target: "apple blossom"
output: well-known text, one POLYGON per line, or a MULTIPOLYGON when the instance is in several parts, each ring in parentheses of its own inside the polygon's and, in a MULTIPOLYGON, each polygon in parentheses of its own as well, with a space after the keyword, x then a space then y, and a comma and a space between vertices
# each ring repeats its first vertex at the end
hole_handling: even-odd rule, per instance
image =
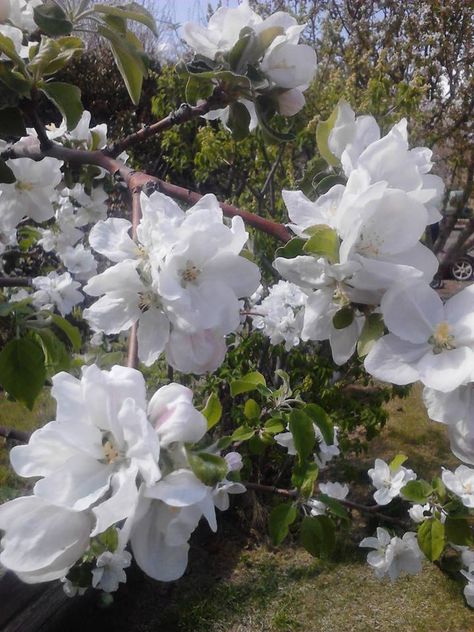
POLYGON ((443 303, 437 292, 424 282, 415 280, 396 285, 387 292, 382 300, 381 309, 385 323, 390 333, 379 339, 372 348, 366 358, 365 369, 376 378, 398 384, 406 384, 419 380, 427 386, 445 392, 451 391, 474 377, 474 286, 469 286, 443 303))
POLYGON ((84 297, 78 290, 81 286, 81 284, 73 280, 69 273, 64 273, 60 275, 55 272, 51 272, 46 276, 38 276, 33 279, 33 286, 36 290, 32 296, 33 304, 38 308, 48 309, 52 310, 56 307, 62 316, 70 313, 73 307, 83 301, 84 297))
POLYGON ((391 502, 395 497, 399 495, 401 489, 406 485, 408 481, 416 479, 416 474, 411 470, 400 465, 394 470, 385 462, 381 459, 376 458, 375 461, 375 467, 368 470, 368 474, 377 490, 374 494, 374 499, 378 505, 385 505, 391 502))
POLYGON ((414 575, 421 571, 422 561, 424 557, 417 543, 416 533, 410 532, 405 533, 401 539, 398 537, 391 537, 389 533, 384 529, 379 527, 377 530, 377 536, 365 538, 359 544, 360 547, 376 549, 368 554, 367 561, 375 570, 376 576, 380 579, 388 575, 391 581, 395 581, 400 574, 407 574, 414 575))
POLYGON ((442 476, 442 480, 446 487, 460 498, 465 507, 471 508, 474 507, 474 469, 468 467, 464 465, 460 465, 456 469, 454 473, 446 469, 443 469, 442 476))
POLYGON ((92 571, 92 587, 101 589, 106 592, 113 592, 117 590, 120 583, 126 583, 126 575, 124 569, 130 566, 132 557, 130 553, 126 551, 113 552, 106 551, 97 558, 96 567, 92 571))

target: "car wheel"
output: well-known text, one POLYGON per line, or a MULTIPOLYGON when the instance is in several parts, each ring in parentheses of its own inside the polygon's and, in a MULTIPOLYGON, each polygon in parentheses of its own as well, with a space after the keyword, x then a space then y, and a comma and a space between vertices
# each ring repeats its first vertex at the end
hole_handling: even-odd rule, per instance
POLYGON ((473 266, 473 262, 468 258, 459 258, 452 264, 451 269, 452 276, 458 281, 466 281, 470 280, 473 276, 474 269, 473 266))

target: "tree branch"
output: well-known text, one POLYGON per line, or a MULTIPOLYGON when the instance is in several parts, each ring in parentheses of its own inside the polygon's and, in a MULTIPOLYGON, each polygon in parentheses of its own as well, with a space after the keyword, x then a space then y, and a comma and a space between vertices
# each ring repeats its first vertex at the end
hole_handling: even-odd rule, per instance
POLYGON ((178 109, 172 112, 165 118, 151 125, 146 126, 121 140, 111 144, 104 152, 111 156, 115 157, 133 145, 146 140, 152 136, 167 130, 174 126, 202 116, 211 110, 221 108, 227 104, 225 95, 220 88, 216 88, 211 96, 205 101, 199 105, 192 106, 187 103, 183 103, 178 109))
MULTIPOLYGON (((203 196, 193 191, 163 181, 146 173, 133 170, 120 161, 101 151, 91 151, 67 148, 55 143, 49 149, 41 149, 39 143, 30 138, 27 142, 21 141, 3 152, 1 156, 4 160, 25 157, 38 161, 46 157, 52 157, 76 165, 96 165, 108 171, 111 175, 124 181, 130 191, 139 190, 148 185, 153 184, 164 194, 189 204, 196 204, 203 196)), ((285 226, 226 203, 220 202, 224 215, 228 217, 240 216, 247 224, 284 242, 289 240, 291 236, 285 226)))
POLYGON ((27 277, 10 277, 0 276, 0 287, 30 287, 32 284, 32 279, 27 277))

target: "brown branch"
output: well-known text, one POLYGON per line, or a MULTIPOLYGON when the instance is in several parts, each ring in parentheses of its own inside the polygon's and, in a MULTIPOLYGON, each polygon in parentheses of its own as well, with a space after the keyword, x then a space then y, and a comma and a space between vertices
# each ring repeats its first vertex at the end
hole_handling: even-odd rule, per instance
MULTIPOLYGON (((141 216, 140 194, 141 190, 139 186, 133 186, 133 181, 131 180, 129 184, 129 188, 131 196, 131 210, 132 232, 132 238, 135 242, 137 239, 137 231, 141 216)), ((130 331, 128 346, 128 351, 127 366, 131 368, 138 368, 138 324, 135 322, 130 331)))
MULTIPOLYGON (((124 181, 130 191, 137 191, 148 185, 153 184, 164 194, 189 204, 196 204, 203 196, 193 191, 165 182, 143 172, 136 171, 128 167, 124 163, 101 151, 91 151, 67 148, 54 143, 49 149, 41 149, 38 143, 25 142, 21 141, 0 154, 3 159, 27 157, 37 161, 41 160, 45 157, 52 157, 76 165, 96 165, 108 171, 111 175, 124 181)), ((225 216, 229 217, 240 216, 247 224, 284 242, 289 240, 291 236, 285 226, 221 201, 220 205, 225 216)))
POLYGON ((183 103, 176 111, 172 112, 165 118, 151 125, 145 126, 138 131, 131 134, 123 139, 112 144, 104 151, 110 156, 115 157, 133 145, 146 140, 152 136, 163 132, 176 125, 184 123, 208 113, 210 110, 222 108, 227 104, 224 94, 220 88, 216 88, 213 94, 205 101, 199 105, 192 106, 187 103, 183 103))
MULTIPOLYGON (((379 507, 378 505, 372 505, 368 506, 345 500, 337 499, 341 504, 351 509, 355 509, 359 511, 365 512, 377 517, 382 520, 401 526, 406 526, 406 522, 398 518, 383 514, 378 511, 379 507)), ((251 489, 258 492, 272 493, 290 498, 298 498, 298 491, 295 489, 289 490, 267 485, 258 484, 256 483, 244 482, 242 483, 247 489, 251 489)))
POLYGON ((0 276, 0 287, 28 287, 32 285, 32 279, 27 277, 8 277, 0 276))

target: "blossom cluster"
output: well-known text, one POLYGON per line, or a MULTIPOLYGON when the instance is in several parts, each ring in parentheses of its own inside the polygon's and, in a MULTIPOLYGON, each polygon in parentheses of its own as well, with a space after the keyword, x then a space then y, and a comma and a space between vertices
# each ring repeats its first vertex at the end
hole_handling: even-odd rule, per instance
POLYGON ((243 485, 227 480, 227 474, 242 467, 239 455, 230 452, 224 460, 216 450, 201 451, 192 447, 202 439, 207 430, 207 421, 192 405, 192 392, 186 387, 172 383, 158 389, 147 405, 144 379, 141 372, 115 365, 110 371, 102 371, 93 365, 83 369, 81 380, 62 372, 53 377, 52 393, 57 402, 56 419, 33 433, 28 445, 11 449, 11 465, 20 476, 38 478, 31 496, 18 498, 0 506, 0 529, 5 531, 2 541, 1 563, 28 583, 62 579, 70 593, 76 577, 81 577, 78 588, 93 585, 106 591, 116 590, 119 582, 125 580, 123 568, 130 564, 130 554, 124 550, 128 543, 139 566, 150 576, 163 581, 175 580, 182 575, 186 567, 190 536, 203 515, 213 531, 217 529, 215 507, 223 510, 229 507, 228 494, 245 492, 243 485), (203 481, 196 475, 201 461, 218 465, 212 480, 203 481))
MULTIPOLYGON (((316 71, 316 55, 314 49, 308 45, 299 43, 300 37, 306 26, 298 24, 295 18, 283 11, 279 11, 264 19, 250 8, 248 0, 244 0, 235 8, 220 7, 210 18, 206 27, 196 23, 186 22, 183 27, 183 37, 193 51, 202 58, 207 58, 217 65, 217 69, 231 57, 241 42, 246 44, 244 53, 239 61, 237 70, 244 75, 252 68, 252 73, 247 73, 252 79, 253 89, 247 90, 247 94, 239 99, 249 112, 249 129, 253 130, 258 125, 258 117, 255 107, 255 99, 262 94, 275 98, 279 114, 291 117, 301 110, 305 103, 303 92, 307 89, 316 71)), ((220 118, 225 125, 229 121, 230 106, 211 111, 206 117, 210 119, 220 118)))
POLYGON ((128 220, 113 218, 98 222, 88 236, 92 248, 116 264, 89 280, 83 291, 100 299, 83 312, 93 330, 111 334, 128 330, 134 323, 138 323, 138 356, 145 365, 152 365, 165 350, 168 363, 180 371, 197 374, 215 370, 223 361, 226 351, 225 336, 240 326, 241 299, 252 294, 259 285, 260 273, 256 265, 239 254, 247 241, 248 234, 240 217, 234 217, 229 228, 223 221, 222 211, 214 194, 207 195, 185 213, 173 200, 157 191, 148 196, 141 194, 142 219, 137 229, 137 244, 129 234, 131 224, 128 220))

